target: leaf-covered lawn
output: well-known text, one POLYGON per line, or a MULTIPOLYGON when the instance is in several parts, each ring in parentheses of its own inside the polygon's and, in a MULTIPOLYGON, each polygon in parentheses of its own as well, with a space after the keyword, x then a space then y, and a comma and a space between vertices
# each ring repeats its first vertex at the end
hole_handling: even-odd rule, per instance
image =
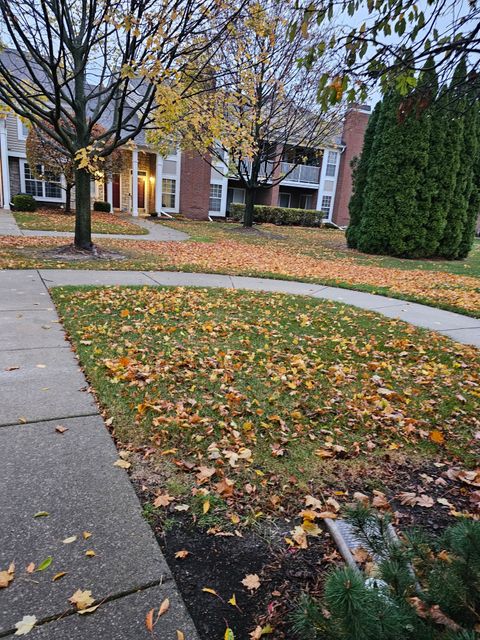
POLYGON ((415 301, 480 317, 480 243, 476 242, 475 247, 467 261, 461 262, 431 261, 413 261, 363 255, 347 249, 343 232, 330 230, 277 227, 263 224, 260 233, 245 234, 239 226, 221 223, 175 222, 170 224, 189 233, 192 237, 184 242, 136 242, 132 240, 102 240, 101 245, 126 256, 125 260, 107 261, 94 260, 74 263, 47 258, 42 250, 65 243, 62 239, 27 238, 0 238, 0 268, 75 268, 194 271, 270 277, 284 279, 299 280, 362 290, 415 301))
MULTIPOLYGON (((14 212, 13 214, 20 229, 50 231, 73 232, 75 228, 75 216, 69 215, 53 210, 39 210, 35 212, 14 212)), ((92 212, 92 232, 104 234, 120 234, 143 235, 147 233, 147 230, 114 214, 98 212, 92 212)))
POLYGON ((53 296, 66 328, 121 447, 150 462, 159 462, 165 480, 154 503, 159 509, 187 503, 204 518, 220 513, 236 522, 238 517, 297 513, 306 493, 319 494, 334 472, 336 487, 345 489, 339 467, 370 469, 363 481, 375 487, 375 471, 393 456, 402 455, 405 460, 470 465, 478 461, 480 388, 480 356, 478 350, 451 342, 444 337, 347 306, 287 295, 186 288, 63 288, 53 289, 53 296))

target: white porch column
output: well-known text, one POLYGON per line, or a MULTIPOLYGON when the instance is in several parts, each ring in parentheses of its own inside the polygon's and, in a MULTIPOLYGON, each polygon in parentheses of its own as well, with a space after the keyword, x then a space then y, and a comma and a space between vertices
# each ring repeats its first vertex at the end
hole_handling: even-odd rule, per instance
POLYGON ((132 153, 132 214, 134 217, 138 217, 138 150, 133 148, 132 153))
POLYGON ((110 205, 111 212, 113 212, 113 184, 111 178, 109 177, 106 184, 106 191, 107 201, 110 205))
POLYGON ((162 188, 163 166, 163 157, 157 153, 156 156, 156 163, 155 186, 155 210, 158 214, 162 209, 162 188))
POLYGON ((1 169, 3 207, 6 209, 10 209, 10 181, 8 159, 8 148, 7 139, 6 118, 0 118, 0 147, 1 169))

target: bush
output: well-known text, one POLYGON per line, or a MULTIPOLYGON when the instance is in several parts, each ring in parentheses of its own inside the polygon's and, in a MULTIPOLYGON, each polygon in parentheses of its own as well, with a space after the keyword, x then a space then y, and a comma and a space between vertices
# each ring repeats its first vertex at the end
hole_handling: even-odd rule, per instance
MULTIPOLYGON (((287 208, 259 205, 254 205, 254 222, 259 223, 270 223, 279 225, 294 226, 317 227, 322 226, 325 214, 320 211, 303 209, 287 208)), ((245 204, 236 204, 232 203, 230 206, 230 218, 235 221, 242 221, 245 208, 245 204)))
POLYGON ((293 628, 300 640, 422 640, 476 640, 475 630, 480 614, 480 521, 462 520, 446 529, 441 538, 433 538, 420 529, 408 533, 400 540, 392 538, 389 527, 389 517, 377 515, 368 508, 359 505, 350 510, 349 519, 365 548, 370 548, 375 557, 370 565, 370 576, 368 580, 350 568, 334 569, 327 578, 322 599, 317 600, 308 595, 303 596, 292 616, 293 628))
POLYGON ((15 211, 35 211, 37 208, 37 203, 33 196, 28 194, 17 194, 12 197, 11 202, 15 211))
POLYGON ((105 212, 109 213, 111 211, 111 207, 110 203, 102 201, 95 201, 93 205, 93 210, 96 211, 101 212, 105 212))

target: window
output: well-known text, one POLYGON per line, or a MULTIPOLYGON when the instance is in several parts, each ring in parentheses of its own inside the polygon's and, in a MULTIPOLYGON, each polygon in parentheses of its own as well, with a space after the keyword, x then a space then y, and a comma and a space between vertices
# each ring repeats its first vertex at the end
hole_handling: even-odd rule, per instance
POLYGON ((332 201, 332 196, 324 196, 326 195, 322 196, 321 207, 321 211, 327 214, 330 214, 331 203, 332 201))
POLYGON ((176 180, 168 178, 162 178, 162 207, 167 208, 175 208, 175 204, 176 198, 175 199, 176 184, 176 180))
POLYGON ((312 209, 312 195, 310 194, 302 194, 300 197, 300 208, 305 209, 312 209))
POLYGON ((338 153, 334 151, 328 151, 327 160, 326 172, 326 176, 333 177, 334 177, 336 173, 336 169, 338 153))
POLYGON ((19 140, 26 140, 28 136, 29 131, 29 127, 19 118, 17 118, 17 132, 19 140))
POLYGON ((233 188, 228 191, 231 192, 231 202, 236 203, 244 204, 245 202, 245 189, 241 188, 233 188))
POLYGON ((25 162, 23 167, 24 169, 24 192, 38 198, 48 200, 63 200, 61 177, 51 172, 43 172, 43 165, 37 165, 37 172, 45 176, 46 180, 38 180, 33 174, 29 165, 25 162))
POLYGON ((284 192, 280 192, 279 195, 278 201, 278 205, 281 207, 288 208, 290 207, 290 203, 291 197, 290 193, 284 192))
POLYGON ((222 189, 222 185, 218 184, 211 184, 210 188, 209 211, 216 212, 221 212, 222 189))

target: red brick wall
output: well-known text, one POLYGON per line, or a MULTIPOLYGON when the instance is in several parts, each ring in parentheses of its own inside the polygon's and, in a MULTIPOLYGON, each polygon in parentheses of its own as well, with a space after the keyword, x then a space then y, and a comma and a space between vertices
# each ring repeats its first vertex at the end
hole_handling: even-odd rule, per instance
POLYGON ((202 156, 194 152, 182 152, 181 163, 180 190, 180 213, 189 218, 203 220, 208 219, 210 189, 211 171, 210 165, 206 162, 202 156))
POLYGON ((370 114, 368 112, 352 109, 347 112, 344 125, 343 136, 343 141, 346 147, 341 156, 339 172, 337 183, 333 215, 333 221, 340 226, 348 225, 349 218, 348 207, 349 202, 352 192, 352 172, 350 164, 353 158, 360 155, 362 150, 364 136, 370 114))

